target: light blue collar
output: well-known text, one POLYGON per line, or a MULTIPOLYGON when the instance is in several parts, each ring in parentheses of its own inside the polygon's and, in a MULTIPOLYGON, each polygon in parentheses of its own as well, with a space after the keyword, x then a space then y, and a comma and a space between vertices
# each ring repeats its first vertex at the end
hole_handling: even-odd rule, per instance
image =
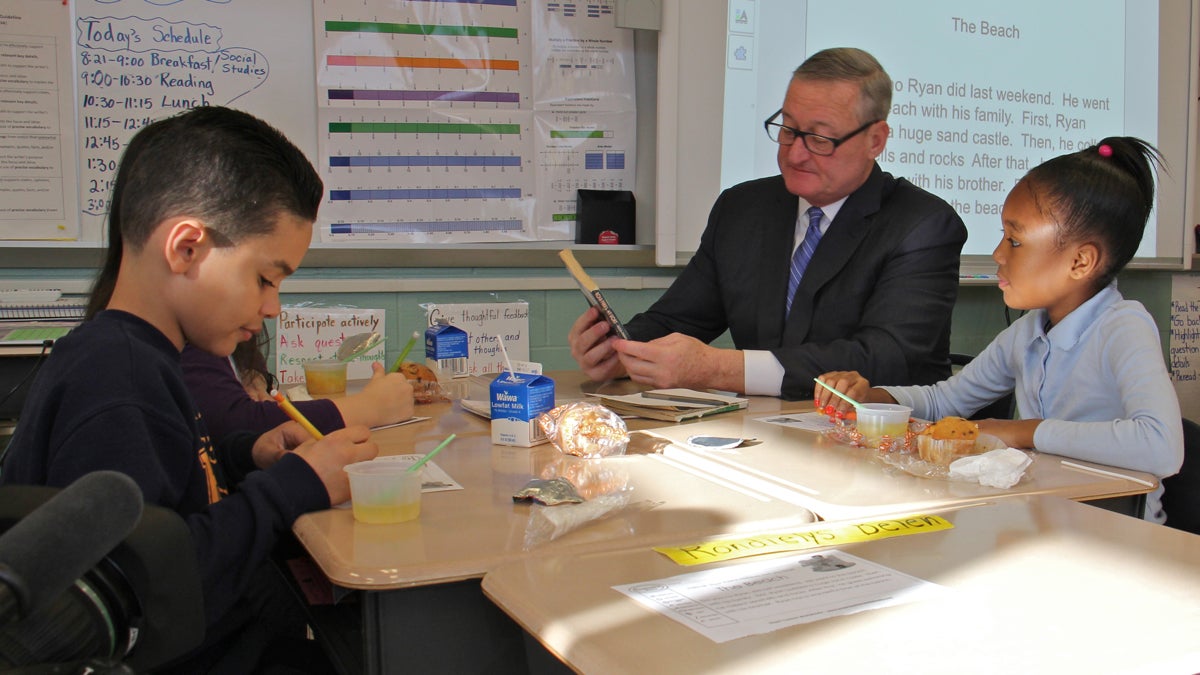
POLYGON ((1037 310, 1036 334, 1052 343, 1058 349, 1069 350, 1073 348, 1096 322, 1101 314, 1124 298, 1117 288, 1117 283, 1114 279, 1108 286, 1101 290, 1070 313, 1046 334, 1045 329, 1047 318, 1045 309, 1037 310))

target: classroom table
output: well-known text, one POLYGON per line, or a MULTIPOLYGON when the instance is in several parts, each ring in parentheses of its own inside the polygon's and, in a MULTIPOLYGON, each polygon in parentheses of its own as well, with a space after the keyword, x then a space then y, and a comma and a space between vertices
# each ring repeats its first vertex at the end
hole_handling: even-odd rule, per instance
POLYGON ((882 461, 875 450, 847 445, 814 432, 764 422, 777 415, 752 413, 720 416, 685 427, 664 427, 640 432, 673 442, 665 448, 664 457, 734 481, 750 485, 830 519, 866 517, 897 511, 911 511, 1028 494, 1046 494, 1084 501, 1106 501, 1109 508, 1139 517, 1143 514, 1144 495, 1158 486, 1158 478, 1149 474, 1074 460, 1036 452, 1021 481, 1011 488, 1001 489, 963 482, 918 477, 882 461), (756 439, 759 444, 718 452, 689 448, 686 439, 693 434, 756 439))
MULTIPOLYGON (((548 509, 514 502, 511 496, 558 454, 550 445, 522 448, 491 445, 489 423, 452 401, 418 406, 415 414, 433 419, 375 432, 382 454, 424 454, 452 432, 458 438, 433 461, 465 489, 424 494, 420 519, 393 525, 357 524, 348 508, 309 513, 298 519, 292 530, 322 572, 336 586, 364 591, 360 594, 365 672, 391 672, 400 667, 482 672, 525 659, 519 630, 483 597, 478 581, 490 570, 515 560, 563 552, 580 553, 655 545, 664 541, 792 526, 822 518, 879 515, 1039 492, 1087 499, 1148 491, 1154 484, 1066 470, 1048 461, 1034 464, 1031 479, 1007 491, 953 484, 898 473, 872 460, 866 451, 827 442, 816 433, 775 427, 754 421, 758 417, 811 410, 811 402, 787 402, 771 397, 752 397, 746 410, 673 426, 651 420, 630 420, 632 455, 612 461, 629 475, 633 490, 629 506, 615 516, 592 522, 550 541, 537 528, 548 509), (669 439, 682 440, 694 433, 741 433, 763 442, 736 454, 692 452, 669 439), (765 458, 756 468, 745 457, 765 458)), ((583 392, 626 393, 643 388, 629 381, 596 385, 575 372, 554 372, 558 403, 583 397, 583 392)))
MULTIPOLYGON (((615 470, 627 472, 632 491, 627 509, 551 540, 546 536, 547 521, 539 516, 549 508, 514 502, 511 497, 559 453, 548 443, 530 448, 492 445, 488 421, 463 410, 457 401, 417 406, 416 413, 431 420, 374 432, 383 454, 424 454, 452 432, 457 438, 433 460, 465 489, 423 494, 420 519, 388 526, 356 523, 349 509, 333 509, 307 514, 297 520, 292 530, 325 575, 339 587, 369 591, 361 595, 366 672, 392 673, 402 668, 448 672, 483 672, 524 659, 524 643, 514 623, 509 631, 486 617, 489 610, 504 618, 479 592, 479 581, 488 569, 530 555, 559 550, 589 551, 628 546, 647 546, 678 537, 796 526, 816 520, 806 509, 707 473, 682 470, 654 454, 637 454, 611 460, 615 470)), ((559 402, 581 396, 582 375, 554 372, 559 402)), ((780 409, 779 399, 761 398, 751 408, 763 413, 780 409)), ((631 426, 656 426, 662 423, 639 420, 631 426)))
POLYGON ((1060 498, 1023 497, 939 512, 954 529, 839 546, 839 550, 950 589, 942 596, 793 626, 719 643, 618 593, 612 586, 658 580, 706 568, 747 564, 761 557, 698 566, 682 567, 646 547, 596 553, 531 556, 488 572, 482 584, 486 594, 577 673, 612 675, 623 673, 866 673, 871 672, 954 673, 1200 673, 1200 537, 1060 498))

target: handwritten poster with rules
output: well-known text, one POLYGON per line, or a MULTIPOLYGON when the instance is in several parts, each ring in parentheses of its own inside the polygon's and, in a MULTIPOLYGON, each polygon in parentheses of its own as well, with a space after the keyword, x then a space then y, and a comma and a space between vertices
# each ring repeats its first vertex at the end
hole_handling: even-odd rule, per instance
POLYGON ((372 376, 371 362, 384 363, 385 349, 383 339, 385 310, 342 307, 316 307, 284 306, 277 320, 273 339, 276 357, 275 370, 280 385, 304 383, 303 363, 307 361, 333 358, 338 348, 346 338, 363 333, 377 332, 382 338, 378 344, 348 364, 347 375, 349 379, 366 379, 372 376))
POLYGON ((1200 419, 1200 275, 1190 274, 1175 274, 1172 281, 1171 319, 1168 367, 1178 396, 1182 414, 1185 418, 1200 419))
POLYGON ((504 357, 497 339, 502 339, 509 358, 514 361, 527 361, 529 357, 529 306, 526 301, 512 302, 444 304, 432 303, 421 305, 426 311, 427 325, 433 326, 440 318, 468 333, 468 356, 467 375, 480 375, 505 371, 504 357))

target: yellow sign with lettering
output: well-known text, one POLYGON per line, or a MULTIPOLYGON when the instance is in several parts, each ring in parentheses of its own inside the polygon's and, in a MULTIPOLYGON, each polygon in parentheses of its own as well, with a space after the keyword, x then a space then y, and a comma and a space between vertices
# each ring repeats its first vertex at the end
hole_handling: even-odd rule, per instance
POLYGON ((713 541, 679 547, 658 547, 654 549, 681 565, 695 565, 771 553, 828 547, 900 536, 952 529, 954 525, 943 518, 932 515, 913 515, 899 518, 876 520, 833 527, 821 527, 817 523, 813 528, 790 532, 766 534, 744 538, 713 541))

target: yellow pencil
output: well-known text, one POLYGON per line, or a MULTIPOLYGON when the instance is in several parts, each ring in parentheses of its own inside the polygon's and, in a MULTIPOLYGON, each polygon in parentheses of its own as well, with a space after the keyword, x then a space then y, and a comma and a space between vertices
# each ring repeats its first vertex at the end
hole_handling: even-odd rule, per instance
POLYGON ((281 408, 290 418, 298 423, 316 439, 319 440, 323 438, 323 435, 280 391, 276 390, 271 394, 281 408))

